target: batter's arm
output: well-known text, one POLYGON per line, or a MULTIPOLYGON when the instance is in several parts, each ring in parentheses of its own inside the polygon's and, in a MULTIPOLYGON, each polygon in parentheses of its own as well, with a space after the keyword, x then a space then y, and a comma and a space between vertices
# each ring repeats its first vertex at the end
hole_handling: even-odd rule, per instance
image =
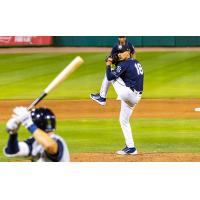
POLYGON ((4 149, 3 151, 5 156, 9 157, 24 156, 28 156, 30 151, 29 150, 29 146, 24 142, 18 142, 18 131, 20 127, 20 123, 18 119, 17 118, 13 116, 13 117, 9 119, 6 125, 6 131, 8 132, 9 136, 8 140, 7 145, 4 149))
POLYGON ((18 142, 17 137, 17 135, 10 135, 9 138, 7 146, 5 147, 3 151, 5 156, 8 157, 14 157, 29 156, 30 154, 30 149, 27 143, 26 143, 22 141, 23 142, 18 142))
POLYGON ((33 136, 38 143, 42 146, 47 153, 53 155, 57 153, 58 151, 58 145, 56 141, 49 136, 49 134, 48 134, 42 130, 38 128, 33 132, 33 136))

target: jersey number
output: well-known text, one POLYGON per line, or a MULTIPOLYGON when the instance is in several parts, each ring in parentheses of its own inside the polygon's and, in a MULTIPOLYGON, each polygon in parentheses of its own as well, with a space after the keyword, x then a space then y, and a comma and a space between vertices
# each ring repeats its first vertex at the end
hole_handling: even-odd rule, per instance
POLYGON ((135 65, 138 75, 143 75, 143 71, 142 67, 140 63, 136 63, 135 65))

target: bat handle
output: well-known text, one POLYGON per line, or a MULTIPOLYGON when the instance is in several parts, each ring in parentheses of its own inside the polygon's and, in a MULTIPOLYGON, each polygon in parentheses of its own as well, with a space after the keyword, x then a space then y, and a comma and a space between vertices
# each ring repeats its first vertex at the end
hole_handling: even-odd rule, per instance
POLYGON ((34 102, 32 102, 32 103, 27 109, 30 111, 33 107, 37 105, 47 94, 48 93, 43 92, 37 99, 36 98, 34 102))

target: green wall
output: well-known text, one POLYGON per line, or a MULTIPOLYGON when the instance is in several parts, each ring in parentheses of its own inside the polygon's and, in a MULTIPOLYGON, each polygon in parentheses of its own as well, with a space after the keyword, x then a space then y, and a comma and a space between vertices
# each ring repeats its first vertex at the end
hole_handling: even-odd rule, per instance
POLYGON ((172 47, 170 46, 175 46, 175 37, 171 36, 156 36, 158 37, 154 36, 145 36, 147 37, 142 37, 142 45, 140 46, 168 46, 172 47))
POLYGON ((179 36, 180 37, 175 37, 176 46, 200 46, 200 37, 198 36, 193 37, 179 36))
MULTIPOLYGON (((200 46, 200 37, 198 36, 127 36, 127 40, 131 42, 137 47, 148 47, 155 46, 172 47, 193 46, 200 46)), ((86 46, 90 47, 94 46, 99 47, 109 47, 113 46, 113 44, 117 43, 117 36, 55 36, 53 39, 53 45, 56 46, 86 46)))

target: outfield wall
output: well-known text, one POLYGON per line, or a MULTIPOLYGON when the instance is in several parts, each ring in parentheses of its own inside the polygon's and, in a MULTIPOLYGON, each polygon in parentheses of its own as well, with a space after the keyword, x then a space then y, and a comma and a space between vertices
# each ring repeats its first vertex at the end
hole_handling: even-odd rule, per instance
MULTIPOLYGON (((152 47, 156 46, 167 47, 180 47, 189 46, 191 47, 196 46, 200 46, 200 36, 128 36, 127 39, 135 45, 133 46, 140 47, 152 47)), ((115 36, 54 36, 53 41, 53 45, 56 46, 86 46, 90 47, 94 46, 99 47, 110 47, 117 42, 117 37, 115 36)))
POLYGON ((4 47, 13 46, 38 46, 45 45, 47 46, 52 45, 52 36, 0 36, 0 46, 6 46, 4 47))
MULTIPOLYGON (((83 47, 109 47, 113 46, 113 44, 117 43, 117 36, 52 36, 0 36, 0 47, 15 46, 60 46, 83 47)), ((133 46, 140 47, 196 47, 200 46, 200 36, 127 36, 127 39, 135 45, 133 46)))

